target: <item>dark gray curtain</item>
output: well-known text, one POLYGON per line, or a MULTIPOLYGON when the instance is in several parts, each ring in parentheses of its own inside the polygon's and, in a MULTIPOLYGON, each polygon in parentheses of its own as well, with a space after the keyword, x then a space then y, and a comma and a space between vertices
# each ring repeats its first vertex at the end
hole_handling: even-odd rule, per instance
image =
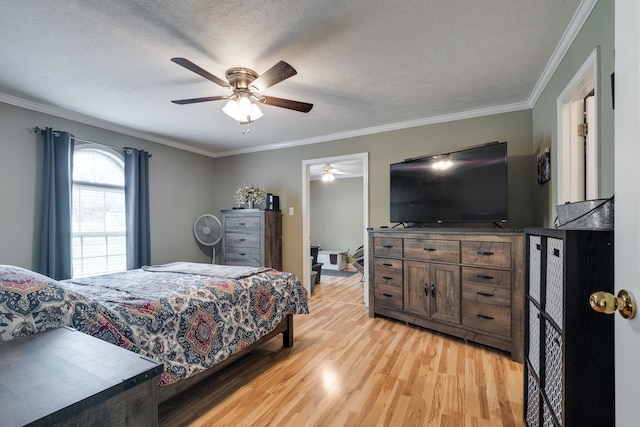
POLYGON ((145 151, 131 148, 125 148, 125 199, 126 221, 126 235, 127 269, 135 269, 150 264, 150 236, 149 213, 149 192, 148 177, 149 153, 145 151))
POLYGON ((74 136, 66 132, 53 131, 50 127, 44 131, 44 150, 43 191, 41 203, 41 215, 39 258, 38 272, 58 280, 72 278, 72 233, 71 228, 72 206, 72 191, 74 136))

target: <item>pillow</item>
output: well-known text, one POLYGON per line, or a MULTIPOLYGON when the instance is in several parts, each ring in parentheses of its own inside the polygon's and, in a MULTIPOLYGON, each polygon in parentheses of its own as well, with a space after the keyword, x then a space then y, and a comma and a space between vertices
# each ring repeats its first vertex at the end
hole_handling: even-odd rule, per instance
POLYGON ((72 304, 68 299, 66 291, 62 288, 58 282, 48 277, 20 267, 7 265, 0 265, 0 341, 4 341, 19 337, 70 324, 72 304))

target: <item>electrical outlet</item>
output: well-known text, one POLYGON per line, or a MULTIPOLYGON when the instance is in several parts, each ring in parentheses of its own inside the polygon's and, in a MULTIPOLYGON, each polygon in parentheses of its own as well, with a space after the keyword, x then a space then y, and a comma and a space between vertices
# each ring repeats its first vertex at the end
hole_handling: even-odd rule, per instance
POLYGON ((289 207, 289 215, 292 216, 294 215, 294 207, 289 207))

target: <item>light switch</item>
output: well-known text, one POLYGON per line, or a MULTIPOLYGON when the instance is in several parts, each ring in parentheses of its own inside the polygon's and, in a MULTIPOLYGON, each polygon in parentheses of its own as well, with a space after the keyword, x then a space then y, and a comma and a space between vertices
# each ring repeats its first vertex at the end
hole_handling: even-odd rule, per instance
POLYGON ((290 216, 294 215, 294 207, 289 207, 289 214, 290 216))

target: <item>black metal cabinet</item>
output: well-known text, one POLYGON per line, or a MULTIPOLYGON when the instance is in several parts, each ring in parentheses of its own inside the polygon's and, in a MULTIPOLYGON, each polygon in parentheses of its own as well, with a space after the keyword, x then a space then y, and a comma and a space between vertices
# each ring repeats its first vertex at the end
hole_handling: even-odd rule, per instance
POLYGON ((525 352, 524 387, 525 399, 524 418, 528 426, 614 426, 614 317, 596 313, 589 305, 589 294, 601 290, 613 293, 614 277, 614 258, 613 231, 579 230, 563 230, 537 228, 526 230, 527 265, 525 307, 525 352))

